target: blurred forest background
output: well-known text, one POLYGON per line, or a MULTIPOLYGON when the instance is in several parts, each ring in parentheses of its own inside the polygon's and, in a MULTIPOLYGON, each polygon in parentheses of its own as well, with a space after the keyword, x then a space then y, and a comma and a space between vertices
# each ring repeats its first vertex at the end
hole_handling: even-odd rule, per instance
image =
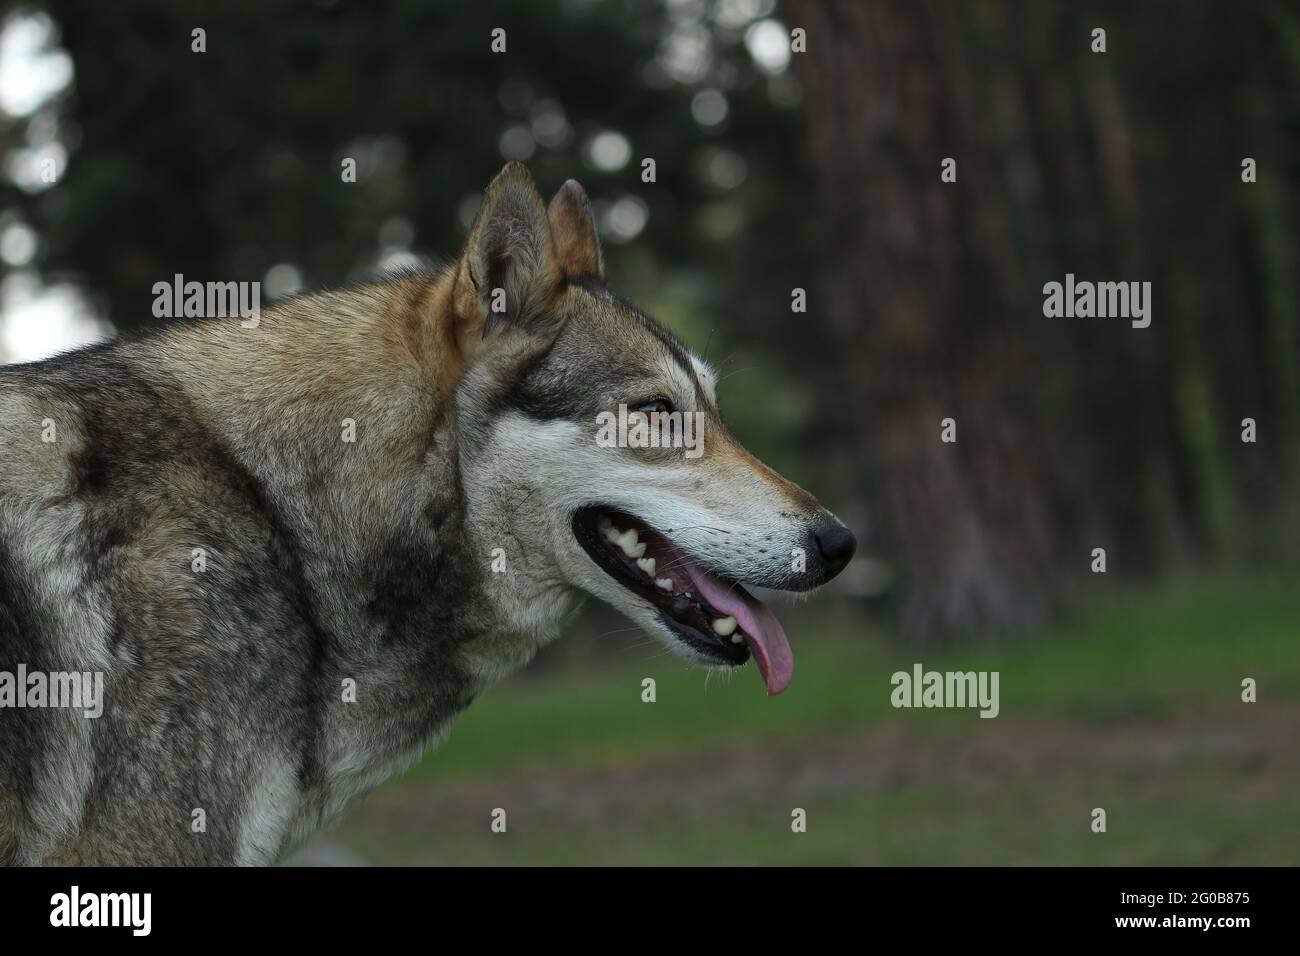
POLYGON ((595 201, 612 286, 659 317, 722 367, 722 404, 734 430, 756 453, 817 494, 859 532, 862 556, 815 604, 787 609, 800 670, 781 702, 756 701, 756 679, 709 686, 660 655, 647 660, 617 619, 595 609, 536 667, 475 705, 444 749, 344 821, 346 851, 377 861, 1283 862, 1276 828, 1296 826, 1297 756, 1280 748, 1281 728, 1300 728, 1300 612, 1294 588, 1300 537, 1300 4, 1285 1, 1108 3, 884 0, 595 0, 453 2, 67 0, 11 6, 0 29, 0 358, 16 362, 151 321, 152 284, 170 278, 262 280, 265 296, 327 286, 456 255, 484 186, 507 158, 525 161, 547 195, 572 175, 595 201), (1024 704, 996 721, 921 720, 886 708, 889 671, 923 659, 1003 669, 1003 691, 1024 704), (1080 280, 1152 282, 1152 323, 1042 316, 1042 286, 1071 272, 1080 280), (1099 778, 1145 822, 1105 848, 1082 824, 1099 778), (493 843, 480 819, 506 791, 535 810, 534 843, 493 843), (1294 696, 1264 718, 1232 709, 1251 666, 1294 696), (824 805, 840 826, 789 847, 789 805, 824 805), (643 672, 679 689, 673 718, 649 721, 637 694, 643 672), (957 421, 957 444, 939 442, 942 419, 957 421), (358 159, 357 182, 341 182, 342 158, 358 159), (1106 549, 1107 574, 1092 573, 1093 548, 1106 549), (957 160, 955 184, 939 178, 946 157, 957 160), (657 182, 640 180, 645 157, 656 160, 657 182), (193 29, 206 30, 206 53, 192 52, 193 29), (491 50, 493 29, 506 30, 506 52, 491 50), (807 312, 791 311, 794 289, 806 291, 807 312))

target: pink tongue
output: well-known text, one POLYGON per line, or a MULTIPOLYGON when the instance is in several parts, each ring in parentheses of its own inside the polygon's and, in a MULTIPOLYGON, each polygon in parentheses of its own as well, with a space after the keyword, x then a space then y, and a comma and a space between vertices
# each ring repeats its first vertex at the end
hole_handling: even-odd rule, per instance
POLYGON ((793 676, 794 664, 792 652, 783 628, 771 610, 762 602, 738 587, 734 588, 688 562, 684 562, 684 567, 701 597, 714 609, 735 618, 749 645, 766 683, 769 696, 780 694, 787 688, 793 676))

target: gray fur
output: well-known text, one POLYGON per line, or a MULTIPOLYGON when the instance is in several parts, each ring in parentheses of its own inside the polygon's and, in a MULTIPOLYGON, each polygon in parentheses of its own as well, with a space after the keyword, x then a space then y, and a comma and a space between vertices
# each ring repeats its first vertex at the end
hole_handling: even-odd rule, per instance
MULTIPOLYGON (((597 409, 662 391, 708 415, 717 436, 700 469, 666 485, 716 511, 726 540, 688 542, 703 561, 740 579, 796 586, 763 545, 779 553, 823 514, 809 495, 761 467, 726 434, 700 366, 663 328, 607 292, 586 197, 570 183, 548 217, 525 171, 512 165, 492 184, 464 256, 448 270, 292 299, 266 311, 255 330, 223 317, 187 322, 32 365, 0 367, 0 669, 103 672, 105 711, 97 720, 64 708, 0 709, 0 862, 8 864, 263 864, 272 862, 438 739, 487 682, 524 664, 589 592, 622 606, 567 530, 571 514, 605 489, 583 490, 568 470, 597 451, 582 437, 597 409), (502 282, 516 302, 494 329, 483 309, 488 281, 502 282), (497 548, 507 555, 509 573, 491 571, 497 548), (355 422, 355 443, 341 440, 344 419, 355 422), (344 682, 356 681, 356 702, 344 701, 344 682), (206 571, 192 566, 195 548, 206 553, 206 571), (553 244, 547 228, 567 231, 553 244)), ((616 451, 585 472, 643 475, 646 487, 682 468, 659 452, 616 451)))

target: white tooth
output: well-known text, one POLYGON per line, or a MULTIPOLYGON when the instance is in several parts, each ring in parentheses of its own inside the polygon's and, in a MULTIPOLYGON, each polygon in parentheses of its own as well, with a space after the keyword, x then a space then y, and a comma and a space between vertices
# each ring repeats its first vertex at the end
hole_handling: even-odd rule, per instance
POLYGON ((734 633, 731 638, 731 642, 734 644, 738 644, 743 643, 743 636, 739 633, 734 633))
POLYGON ((640 569, 649 576, 653 578, 656 570, 656 559, 652 557, 648 558, 641 557, 637 559, 637 564, 640 569))
POLYGON ((619 543, 623 533, 611 524, 603 529, 605 538, 613 543, 619 543))
POLYGON ((635 558, 641 557, 644 553, 645 549, 644 544, 638 543, 638 534, 636 529, 628 529, 618 538, 617 542, 627 556, 635 558))
POLYGON ((673 592, 673 580, 670 578, 664 578, 660 579, 656 579, 655 584, 660 589, 669 592, 673 592))
POLYGON ((733 635, 737 628, 737 622, 734 617, 730 616, 723 618, 714 620, 712 624, 713 630, 720 636, 725 637, 733 635))

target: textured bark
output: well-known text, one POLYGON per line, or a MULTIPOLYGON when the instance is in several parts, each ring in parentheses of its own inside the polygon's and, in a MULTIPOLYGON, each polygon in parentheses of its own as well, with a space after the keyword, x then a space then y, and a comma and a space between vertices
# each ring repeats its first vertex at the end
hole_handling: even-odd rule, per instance
MULTIPOLYGON (((918 644, 989 630, 1018 629, 1041 622, 1053 607, 1064 512, 1056 506, 1048 434, 1035 422, 1034 356, 1023 326, 1042 306, 1033 276, 1024 276, 1007 221, 1009 164, 990 130, 998 121, 974 95, 962 44, 955 41, 954 7, 907 0, 868 3, 798 0, 782 8, 789 26, 807 30, 808 52, 793 58, 805 91, 808 154, 821 190, 812 213, 824 224, 826 245, 815 311, 831 322, 842 345, 837 351, 867 455, 868 498, 882 513, 885 546, 899 564, 903 634, 918 644), (958 183, 941 183, 940 160, 950 156, 958 160, 958 183), (957 443, 940 442, 941 420, 956 420, 957 443)), ((1007 69, 996 69, 979 82, 993 87, 989 102, 1019 94, 1007 69)), ((1002 8, 989 3, 980 15, 995 16, 1002 8)))

